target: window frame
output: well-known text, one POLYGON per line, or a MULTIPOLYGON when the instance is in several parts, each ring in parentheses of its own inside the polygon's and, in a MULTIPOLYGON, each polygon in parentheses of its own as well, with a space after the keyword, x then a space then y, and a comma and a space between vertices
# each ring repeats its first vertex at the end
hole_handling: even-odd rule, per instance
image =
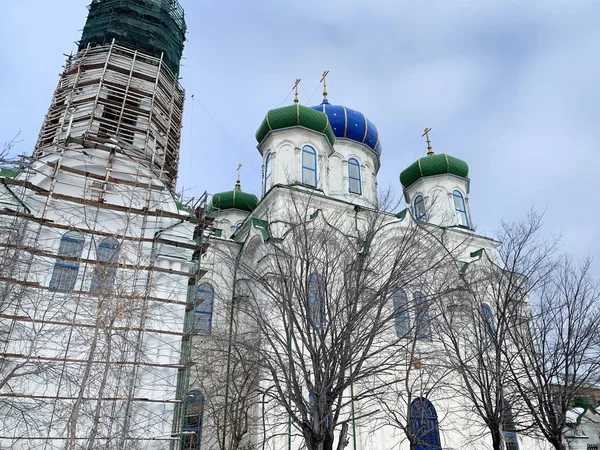
POLYGON ((192 329, 194 333, 201 335, 210 335, 212 331, 212 322, 215 290, 213 284, 204 281, 195 288, 194 311, 192 329), (208 308, 203 309, 199 309, 200 304, 199 300, 202 299, 199 294, 204 286, 206 288, 201 292, 210 292, 210 299, 207 298, 203 300, 208 300, 208 308), (208 328, 201 329, 198 325, 198 319, 201 316, 207 316, 206 323, 208 324, 208 328), (207 291, 206 286, 211 289, 207 291))
POLYGON ((317 152, 312 146, 308 145, 304 145, 302 148, 302 184, 308 186, 316 188, 318 183, 317 172, 317 152), (314 167, 305 166, 305 154, 312 156, 311 160, 313 161, 314 167), (308 183, 305 176, 306 172, 312 172, 314 177, 314 184, 308 183))
POLYGON ((421 193, 415 197, 414 203, 413 201, 414 212, 414 216, 417 221, 419 221, 424 218, 426 217, 426 211, 424 197, 421 193), (421 209, 418 205, 422 205, 422 214, 419 214, 419 213, 421 209))
POLYGON ((429 304, 426 295, 420 292, 415 292, 413 298, 415 314, 415 335, 418 340, 432 340, 432 334, 430 317, 429 312, 429 304))
POLYGON ((520 448, 518 440, 518 434, 514 431, 503 431, 504 440, 505 444, 505 449, 508 450, 520 450, 520 448), (510 443, 508 438, 506 437, 510 437, 510 443))
POLYGON ((453 198, 453 204, 457 221, 457 225, 463 227, 470 228, 470 223, 466 206, 466 202, 462 192, 457 189, 455 189, 452 194, 453 198), (456 206, 456 202, 458 198, 461 203, 462 209, 456 206), (464 224, 463 221, 461 218, 464 219, 464 224))
POLYGON ((63 257, 76 258, 81 258, 82 253, 85 245, 85 238, 84 234, 78 231, 67 231, 61 237, 58 251, 49 285, 50 290, 63 291, 73 290, 77 282, 80 265, 79 261, 73 261, 62 259, 63 257))
POLYGON ((355 158, 349 158, 347 164, 348 162, 348 187, 349 193, 357 194, 358 195, 362 195, 362 187, 361 170, 361 166, 359 161, 355 158), (356 167, 358 177, 353 177, 350 170, 351 166, 356 167), (352 190, 352 181, 356 182, 358 187, 358 191, 352 190))
POLYGON ((201 450, 201 444, 203 425, 204 406, 205 406, 206 399, 203 393, 197 389, 188 390, 183 410, 182 431, 188 432, 190 434, 184 434, 181 439, 181 450, 201 450), (191 425, 187 422, 188 416, 188 408, 195 403, 200 403, 200 411, 198 415, 198 420, 197 424, 191 425), (196 441, 194 444, 193 439, 194 435, 196 437, 196 441))
POLYGON ((269 152, 266 157, 265 160, 264 184, 263 193, 263 197, 265 196, 270 188, 269 183, 271 178, 272 172, 272 152, 269 152))
POLYGON ((494 316, 493 311, 491 307, 488 303, 482 302, 480 305, 480 312, 482 320, 483 328, 487 336, 491 337, 496 334, 496 329, 494 321, 494 316))
POLYGON ((410 324, 409 301, 405 290, 401 289, 396 289, 392 295, 393 306, 394 310, 394 321, 396 336, 401 339, 410 337, 410 324))
POLYGON ((119 240, 113 237, 105 237, 99 241, 96 247, 96 266, 93 271, 92 278, 90 285, 89 292, 95 294, 108 293, 112 292, 116 275, 121 244, 119 240), (109 252, 106 249, 111 249, 115 251, 109 252))
POLYGON ((321 278, 321 275, 315 271, 309 274, 307 281, 307 283, 308 317, 315 327, 326 327, 327 323, 326 310, 326 297, 321 278))

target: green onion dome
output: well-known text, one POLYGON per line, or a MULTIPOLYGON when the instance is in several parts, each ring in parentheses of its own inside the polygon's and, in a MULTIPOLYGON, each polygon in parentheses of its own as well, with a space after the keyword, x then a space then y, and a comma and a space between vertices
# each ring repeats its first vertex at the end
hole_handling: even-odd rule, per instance
POLYGON ((241 190, 241 186, 238 180, 233 191, 228 191, 220 193, 214 194, 211 201, 211 206, 221 210, 232 209, 236 209, 244 211, 251 212, 258 206, 258 199, 254 194, 245 193, 241 190))
POLYGON ((332 145, 335 143, 335 136, 330 124, 328 117, 325 113, 300 105, 296 104, 268 111, 265 118, 256 132, 256 140, 260 144, 271 130, 276 130, 296 126, 300 126, 324 134, 332 145))
POLYGON ((432 152, 426 156, 421 158, 400 173, 400 181, 403 187, 407 188, 418 180, 423 177, 445 174, 452 174, 464 178, 468 178, 469 169, 466 162, 457 158, 444 154, 435 154, 432 152))

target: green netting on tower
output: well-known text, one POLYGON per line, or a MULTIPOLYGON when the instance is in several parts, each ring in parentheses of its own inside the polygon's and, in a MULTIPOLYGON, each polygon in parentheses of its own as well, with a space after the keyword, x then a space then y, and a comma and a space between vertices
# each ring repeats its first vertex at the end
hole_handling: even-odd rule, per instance
POLYGON ((163 55, 163 60, 173 73, 177 75, 184 45, 186 27, 183 10, 177 0, 92 0, 87 19, 79 46, 79 50, 86 48, 88 44, 94 46, 110 44, 114 38, 116 44, 159 58, 163 55))

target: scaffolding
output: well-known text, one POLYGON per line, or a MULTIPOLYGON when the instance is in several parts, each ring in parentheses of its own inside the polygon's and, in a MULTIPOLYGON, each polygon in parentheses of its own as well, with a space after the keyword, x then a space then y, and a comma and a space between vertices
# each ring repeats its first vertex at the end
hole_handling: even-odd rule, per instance
POLYGON ((0 406, 13 404, 23 408, 27 416, 30 406, 38 417, 34 431, 26 423, 12 424, 10 411, 0 423, 0 445, 12 445, 17 441, 54 448, 64 441, 91 439, 85 424, 94 423, 97 428, 96 443, 104 448, 146 448, 156 441, 178 441, 169 432, 178 425, 170 419, 180 420, 180 405, 186 394, 189 366, 189 333, 183 325, 190 315, 187 294, 204 274, 199 262, 207 247, 206 234, 211 231, 213 219, 205 214, 206 196, 197 201, 182 202, 145 166, 114 146, 74 137, 68 144, 55 145, 55 152, 40 158, 22 158, 20 164, 0 167, 0 253, 4 262, 8 255, 19 255, 20 264, 0 264, 0 376, 8 369, 21 366, 32 374, 7 380, 11 389, 0 393, 0 406), (93 245, 105 238, 118 238, 122 249, 120 258, 113 266, 118 275, 113 293, 98 295, 90 291, 90 280, 97 271, 98 262, 93 245), (47 282, 57 261, 78 266, 79 274, 72 289, 57 289, 47 282), (61 255, 57 245, 65 232, 76 232, 85 237, 86 248, 81 255, 61 255), (78 403, 77 435, 72 436, 62 429, 78 403), (83 389, 76 388, 87 371, 91 374, 83 389), (14 237, 14 229, 26 230, 27 239, 14 237), (95 409, 101 417, 99 423, 92 420, 95 409), (21 345, 30 339, 30 349, 21 345))
POLYGON ((114 41, 107 46, 87 47, 68 59, 41 129, 34 154, 38 158, 58 151, 58 146, 68 144, 69 140, 84 139, 94 145, 110 145, 119 147, 119 152, 149 168, 157 179, 164 181, 170 189, 174 191, 178 169, 184 97, 184 92, 175 76, 165 65, 163 59, 149 56, 119 45, 114 41))
POLYGON ((109 45, 114 39, 121 46, 158 58, 162 58, 165 64, 174 74, 178 75, 185 37, 186 27, 183 10, 176 0, 93 0, 89 7, 89 13, 79 46, 79 51, 83 50, 89 45, 93 47, 109 45))

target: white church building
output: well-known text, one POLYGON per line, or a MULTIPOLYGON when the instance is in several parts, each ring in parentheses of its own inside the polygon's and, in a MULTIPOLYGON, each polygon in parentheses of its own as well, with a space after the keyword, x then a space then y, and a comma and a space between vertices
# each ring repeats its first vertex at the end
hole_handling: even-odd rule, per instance
MULTIPOLYGON (((224 367, 215 369, 213 360, 209 356, 218 344, 211 343, 211 334, 219 335, 214 340, 232 340, 234 335, 250 325, 240 316, 249 315, 235 310, 237 284, 244 283, 244 276, 256 269, 235 271, 234 255, 243 262, 239 266, 259 267, 268 256, 261 248, 284 241, 290 228, 290 211, 302 209, 308 222, 322 217, 339 228, 350 230, 372 211, 378 209, 377 174, 381 164, 382 146, 377 128, 362 113, 344 106, 329 104, 325 88, 323 103, 311 108, 298 103, 268 111, 256 133, 258 151, 262 159, 262 199, 242 191, 239 178, 234 190, 215 194, 212 199, 215 230, 210 238, 211 245, 200 263, 207 270, 198 293, 203 302, 197 310, 197 335, 192 338, 192 357, 198 368, 191 373, 190 388, 197 387, 195 402, 202 402, 204 407, 202 419, 196 419, 203 449, 215 447, 231 439, 230 431, 221 436, 223 425, 230 416, 218 411, 231 409, 227 402, 239 401, 231 394, 222 396, 229 382, 233 385, 237 376, 224 367), (202 369, 204 360, 209 362, 210 370, 202 369), (217 387, 208 380, 216 374, 217 387)), ((493 259, 499 242, 474 232, 469 201, 470 182, 467 163, 453 156, 433 153, 426 128, 428 152, 400 173, 406 208, 396 213, 384 213, 382 219, 391 237, 415 226, 443 232, 448 242, 454 242, 459 253, 457 257, 466 267, 486 253, 493 259)), ((461 394, 461 378, 450 374, 452 389, 427 387, 428 397, 413 395, 409 409, 416 415, 427 418, 421 425, 423 436, 416 446, 417 450, 484 449, 493 447, 485 429, 469 412, 468 400, 461 394)), ((248 408, 251 423, 240 448, 304 449, 301 427, 291 419, 285 421, 286 411, 281 405, 264 407, 264 397, 248 408)), ((353 450, 409 450, 410 444, 402 430, 375 414, 367 414, 364 419, 356 418, 360 400, 353 400, 358 385, 347 391, 348 407, 344 410, 350 423, 347 447, 353 450)), ((394 315, 395 324, 388 333, 398 335, 428 314, 418 303, 423 297, 420 293, 404 291, 391 295, 390 304, 398 299, 406 305, 402 313, 394 315)), ((548 448, 544 441, 521 436, 508 425, 503 433, 506 450, 548 448)), ((430 327, 417 345, 424 348, 439 346, 439 338, 430 327)), ((441 361, 437 364, 434 358, 429 365, 414 364, 423 373, 443 370, 441 361)), ((267 373, 259 382, 263 391, 271 388, 273 380, 267 373)), ((395 390, 394 395, 403 397, 402 391, 395 390)), ((309 408, 312 400, 307 395, 306 404, 309 408)), ((312 274, 306 280, 310 286, 312 274)))
MULTIPOLYGON (((0 170, 0 449, 87 449, 280 450, 305 448, 301 424, 291 418, 299 406, 277 401, 276 373, 263 364, 267 339, 258 323, 267 324, 273 331, 291 335, 296 312, 293 308, 278 316, 277 308, 243 312, 244 302, 270 299, 261 289, 250 292, 252 277, 271 264, 269 248, 294 252, 290 216, 303 216, 302 226, 331 227, 340 236, 357 237, 375 214, 390 241, 410 233, 443 234, 464 266, 495 255, 500 243, 475 232, 469 202, 470 181, 467 163, 453 156, 433 153, 433 148, 399 174, 406 206, 392 212, 381 211, 377 179, 382 159, 382 141, 375 125, 361 112, 328 102, 326 91, 322 103, 311 108, 297 103, 268 111, 255 133, 262 165, 261 199, 244 192, 239 179, 233 190, 184 201, 176 193, 184 98, 178 75, 186 28, 183 10, 176 0, 93 0, 77 52, 66 61, 32 156, 0 170)), ((339 394, 347 450, 410 450, 410 445, 401 426, 382 414, 377 401, 389 397, 408 412, 404 425, 420 436, 416 450, 482 450, 492 447, 484 426, 471 414, 457 374, 449 374, 445 386, 425 385, 408 398, 390 371, 379 373, 375 364, 372 372, 391 387, 378 398, 363 395, 372 379, 353 382, 339 394)), ((442 365, 429 356, 441 340, 427 324, 429 313, 425 295, 409 287, 389 292, 389 340, 404 345, 406 335, 417 323, 416 351, 405 362, 413 368, 411 381, 425 379, 422 374, 436 375, 442 365)), ((345 314, 334 316, 322 282, 327 274, 303 273, 309 297, 310 323, 322 330, 345 314)), ((506 450, 547 449, 545 443, 504 427, 506 450)), ((286 387, 306 391, 304 408, 318 401, 301 382, 286 387)), ((315 241, 325 253, 331 242, 315 234, 315 241)), ((355 250, 335 245, 343 258, 355 250)), ((283 282, 284 272, 273 278, 273 286, 283 282)), ((393 346, 386 346, 384 354, 394 359, 393 346)), ((428 254, 425 243, 415 258, 428 254)), ((385 258, 375 270, 387 271, 385 258)), ((378 236, 372 245, 386 249, 378 236)), ((307 350, 301 347, 296 353, 301 360, 307 350)), ((322 417, 324 434, 330 418, 322 417)), ((283 344, 273 344, 275 355, 283 344)), ((316 422, 311 416, 304 425, 316 422)))

